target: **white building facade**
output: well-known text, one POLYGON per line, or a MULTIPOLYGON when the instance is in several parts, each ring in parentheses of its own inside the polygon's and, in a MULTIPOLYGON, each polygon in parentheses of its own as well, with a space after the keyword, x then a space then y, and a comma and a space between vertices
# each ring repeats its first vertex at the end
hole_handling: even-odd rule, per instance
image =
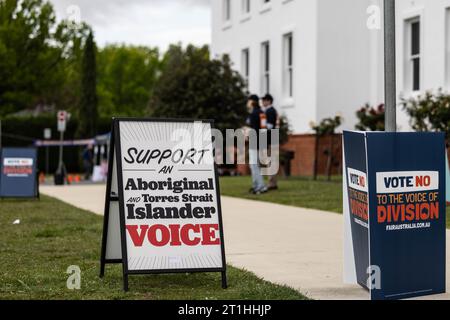
MULTIPOLYGON (((341 115, 344 120, 343 129, 354 129, 357 121, 355 112, 368 102, 374 106, 384 102, 383 36, 382 23, 382 0, 212 0, 212 42, 211 49, 213 56, 229 55, 235 67, 248 82, 248 91, 261 95, 270 92, 276 99, 275 104, 279 111, 287 116, 295 134, 311 133, 311 123, 317 123, 326 118, 341 115)), ((429 90, 450 89, 450 0, 397 0, 397 83, 399 98, 415 96, 429 90)), ((399 106, 399 130, 410 131, 409 120, 399 106)))

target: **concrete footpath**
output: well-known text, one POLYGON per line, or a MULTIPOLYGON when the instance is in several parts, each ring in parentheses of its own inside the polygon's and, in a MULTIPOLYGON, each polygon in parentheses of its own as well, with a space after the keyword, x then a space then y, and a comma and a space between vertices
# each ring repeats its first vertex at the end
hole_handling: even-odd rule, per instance
MULTIPOLYGON (((222 197, 222 201, 227 262, 234 266, 248 270, 265 279, 275 283, 287 285, 300 291, 312 299, 329 300, 361 300, 369 298, 368 292, 357 286, 343 285, 343 217, 337 214, 274 204, 226 197, 222 197)), ((103 215, 105 185, 81 185, 67 187, 41 186, 41 192, 46 195, 54 197, 82 209, 103 215)), ((443 299, 450 300, 450 294, 427 297, 424 299, 443 299)), ((447 277, 447 287, 450 288, 450 277, 447 277)), ((449 253, 447 254, 447 263, 450 267, 449 253)), ((447 239, 447 250, 450 250, 450 243, 447 239)))

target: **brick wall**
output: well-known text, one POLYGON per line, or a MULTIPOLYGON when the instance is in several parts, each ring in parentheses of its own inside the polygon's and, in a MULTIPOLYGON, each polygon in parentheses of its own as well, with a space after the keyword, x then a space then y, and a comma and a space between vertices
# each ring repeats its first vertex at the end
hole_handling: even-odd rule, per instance
MULTIPOLYGON (((294 152, 294 158, 291 162, 291 176, 313 176, 314 174, 315 161, 316 135, 291 135, 287 143, 283 145, 282 150, 294 152)), ((342 135, 338 135, 320 137, 318 141, 317 163, 318 169, 318 175, 327 175, 328 157, 328 150, 332 147, 333 149, 332 175, 342 174, 342 135), (331 144, 333 138, 333 147, 331 144)), ((247 175, 251 173, 247 165, 237 165, 237 172, 241 175, 247 175)))
MULTIPOLYGON (((294 176, 314 176, 316 137, 315 135, 291 135, 288 142, 282 147, 283 150, 292 151, 295 153, 294 158, 291 163, 291 174, 294 176)), ((327 171, 328 157, 326 153, 330 148, 331 136, 327 136, 319 138, 318 155, 318 175, 326 175, 327 171)), ((334 159, 332 167, 332 174, 335 175, 342 174, 342 134, 333 135, 333 153, 334 159)), ((237 168, 237 172, 242 175, 249 175, 250 171, 247 165, 239 165, 237 168)), ((450 163, 450 147, 447 151, 450 163)))
POLYGON ((331 166, 333 175, 340 174, 342 173, 342 135, 331 135, 318 138, 314 135, 291 135, 288 142, 283 147, 284 150, 292 151, 295 153, 294 158, 291 163, 292 173, 293 176, 313 176, 314 172, 316 152, 315 153, 317 139, 318 139, 317 165, 318 167, 318 175, 326 175, 329 159, 328 152, 332 147, 333 153, 333 160, 331 166))

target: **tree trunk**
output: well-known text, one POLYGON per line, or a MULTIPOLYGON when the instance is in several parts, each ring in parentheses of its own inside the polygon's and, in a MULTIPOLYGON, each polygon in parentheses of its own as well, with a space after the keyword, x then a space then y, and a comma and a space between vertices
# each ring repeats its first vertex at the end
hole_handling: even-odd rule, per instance
POLYGON ((314 168, 313 179, 316 181, 318 177, 318 164, 319 146, 319 141, 320 137, 317 133, 316 135, 315 144, 315 149, 314 164, 314 168))
POLYGON ((328 156, 327 171, 328 181, 331 181, 332 175, 332 168, 334 160, 334 154, 333 150, 334 148, 334 136, 332 133, 330 136, 330 147, 328 156))

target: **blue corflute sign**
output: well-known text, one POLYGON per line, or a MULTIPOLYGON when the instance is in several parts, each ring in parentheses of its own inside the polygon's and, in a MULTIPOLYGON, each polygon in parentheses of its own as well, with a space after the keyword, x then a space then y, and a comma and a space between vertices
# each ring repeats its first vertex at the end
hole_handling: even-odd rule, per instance
POLYGON ((37 150, 33 148, 3 148, 0 152, 0 158, 1 162, 0 167, 1 171, 0 176, 0 197, 5 198, 13 197, 22 198, 34 198, 39 196, 37 176, 37 150))
POLYGON ((346 281, 357 283, 368 289, 372 299, 381 300, 402 299, 445 292, 446 234, 446 190, 445 138, 443 134, 435 133, 376 133, 344 132, 345 161, 345 176, 344 180, 346 229, 346 281))

